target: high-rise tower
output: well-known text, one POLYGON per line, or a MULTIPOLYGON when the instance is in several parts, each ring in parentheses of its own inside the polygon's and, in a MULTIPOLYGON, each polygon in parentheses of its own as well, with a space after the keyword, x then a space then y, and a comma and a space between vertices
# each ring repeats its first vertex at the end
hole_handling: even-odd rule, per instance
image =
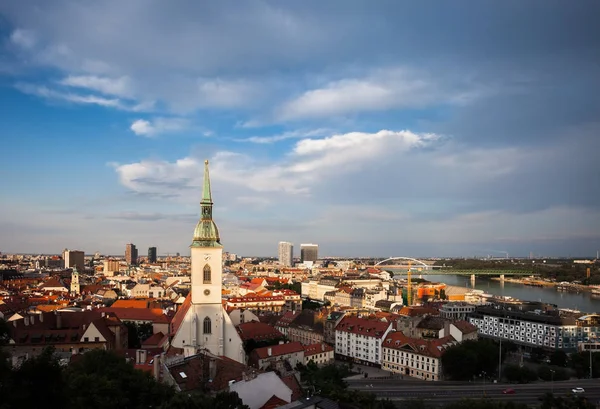
POLYGON ((200 349, 207 349, 215 355, 226 356, 239 362, 245 362, 245 355, 241 339, 222 304, 222 259, 223 247, 220 242, 219 231, 212 217, 213 211, 213 206, 209 173, 208 161, 205 161, 203 190, 201 202, 201 215, 195 229, 191 246, 191 294, 179 311, 173 321, 178 321, 180 314, 184 316, 179 327, 175 329, 176 333, 171 343, 175 347, 196 351, 200 349))
POLYGON ((279 263, 290 268, 293 264, 293 243, 287 242, 279 242, 278 255, 279 263))
POLYGON ((303 263, 308 261, 309 262, 316 262, 318 258, 318 245, 316 244, 301 244, 301 262, 303 263))
POLYGON ((149 247, 148 250, 148 258, 147 262, 151 264, 156 263, 157 261, 157 248, 155 247, 149 247))

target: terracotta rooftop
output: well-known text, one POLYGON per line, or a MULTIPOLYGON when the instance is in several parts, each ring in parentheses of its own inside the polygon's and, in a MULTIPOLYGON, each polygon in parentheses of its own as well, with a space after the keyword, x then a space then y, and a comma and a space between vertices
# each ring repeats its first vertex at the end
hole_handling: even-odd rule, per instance
POLYGON ((451 336, 447 336, 442 338, 428 340, 420 338, 413 338, 405 336, 402 332, 398 331, 389 333, 382 344, 382 348, 389 348, 399 350, 403 350, 430 357, 438 358, 450 347, 459 343, 451 336))
POLYGON ((287 404, 289 403, 275 395, 273 395, 264 405, 259 408, 260 409, 275 409, 287 404))
POLYGON ((416 306, 409 307, 404 307, 400 310, 398 314, 402 316, 410 316, 410 317, 426 315, 426 314, 437 315, 439 314, 439 310, 432 308, 416 306))
POLYGON ((454 321, 452 324, 457 328, 464 334, 469 334, 475 332, 477 332, 477 327, 474 325, 466 321, 462 320, 457 320, 459 321, 454 321))
POLYGON ((145 308, 146 309, 138 308, 121 308, 107 307, 105 308, 101 308, 100 311, 110 312, 114 314, 124 321, 151 321, 154 323, 168 323, 172 320, 169 316, 165 315, 162 309, 155 308, 151 309, 145 308))
POLYGON ((258 341, 263 340, 283 338, 284 336, 281 332, 277 330, 273 327, 265 323, 259 322, 250 322, 248 323, 244 323, 237 326, 237 329, 242 341, 253 340, 258 341))
POLYGON ((341 331, 369 337, 374 337, 381 338, 384 334, 391 324, 388 322, 381 321, 377 319, 367 319, 354 316, 345 316, 335 328, 336 331, 341 331))
POLYGON ((264 347, 254 349, 251 354, 255 354, 258 359, 265 359, 270 357, 281 356, 304 351, 303 345, 299 342, 291 342, 287 343, 270 346, 264 347))
POLYGON ((315 354, 334 351, 333 347, 325 343, 314 343, 316 344, 305 345, 304 348, 304 352, 305 356, 315 355, 315 354))

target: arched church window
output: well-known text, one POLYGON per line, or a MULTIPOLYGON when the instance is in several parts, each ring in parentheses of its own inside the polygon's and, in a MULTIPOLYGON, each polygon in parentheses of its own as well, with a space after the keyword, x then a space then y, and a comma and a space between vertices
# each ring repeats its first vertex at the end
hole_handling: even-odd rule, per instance
POLYGON ((212 331, 211 324, 211 320, 209 317, 205 317, 204 321, 203 322, 203 330, 204 334, 211 334, 211 329, 212 331))
POLYGON ((211 268, 207 263, 204 267, 203 272, 203 283, 206 284, 210 284, 211 282, 211 268))

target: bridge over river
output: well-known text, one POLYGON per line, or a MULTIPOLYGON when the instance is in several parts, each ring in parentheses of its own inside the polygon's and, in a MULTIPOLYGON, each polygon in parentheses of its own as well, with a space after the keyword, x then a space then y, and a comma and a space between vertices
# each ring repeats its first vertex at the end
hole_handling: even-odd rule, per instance
POLYGON ((411 273, 421 275, 458 275, 475 276, 479 275, 494 276, 529 276, 534 274, 532 270, 508 269, 455 269, 451 267, 438 266, 416 259, 408 257, 392 257, 379 262, 374 266, 382 270, 391 272, 397 275, 402 275, 407 273, 410 267, 411 273))

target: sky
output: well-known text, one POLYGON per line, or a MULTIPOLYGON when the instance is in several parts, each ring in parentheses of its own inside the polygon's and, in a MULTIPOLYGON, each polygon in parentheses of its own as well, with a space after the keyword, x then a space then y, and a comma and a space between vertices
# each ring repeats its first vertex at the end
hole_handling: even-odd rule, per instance
POLYGON ((123 254, 127 242, 135 243, 143 255, 149 246, 157 246, 159 255, 187 253, 199 212, 204 159, 210 163, 215 218, 225 250, 242 255, 275 256, 279 240, 294 242, 296 256, 301 243, 319 243, 321 256, 503 256, 595 256, 600 246, 600 33, 600 2, 592 0, 414 1, 389 0, 269 1, 52 0, 0 1, 0 196, 0 253, 59 253, 63 248, 80 249, 88 253, 123 254))

